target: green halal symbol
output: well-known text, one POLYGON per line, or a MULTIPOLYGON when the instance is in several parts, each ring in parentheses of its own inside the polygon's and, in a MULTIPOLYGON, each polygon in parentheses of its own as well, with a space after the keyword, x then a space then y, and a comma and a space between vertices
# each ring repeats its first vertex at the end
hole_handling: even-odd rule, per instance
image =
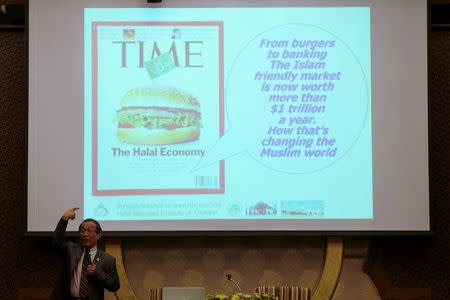
POLYGON ((170 51, 160 55, 151 60, 144 63, 146 69, 151 79, 154 79, 172 70, 176 67, 171 54, 170 55, 170 51))

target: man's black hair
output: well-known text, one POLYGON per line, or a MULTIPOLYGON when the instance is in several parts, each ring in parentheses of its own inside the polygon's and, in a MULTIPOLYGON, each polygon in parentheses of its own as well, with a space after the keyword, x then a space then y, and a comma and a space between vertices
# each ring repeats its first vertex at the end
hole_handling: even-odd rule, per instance
POLYGON ((102 231, 102 229, 99 223, 99 222, 94 219, 90 218, 88 218, 84 220, 79 226, 79 230, 80 230, 82 225, 87 222, 91 222, 95 223, 96 227, 96 231, 97 233, 101 233, 102 231))

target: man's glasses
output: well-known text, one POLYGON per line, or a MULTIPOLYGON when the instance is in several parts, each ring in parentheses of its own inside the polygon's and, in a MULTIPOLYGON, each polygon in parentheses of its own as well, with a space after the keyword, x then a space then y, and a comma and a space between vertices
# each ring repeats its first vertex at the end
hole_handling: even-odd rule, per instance
POLYGON ((96 232, 96 229, 92 228, 87 228, 89 229, 84 228, 80 228, 79 231, 80 234, 82 234, 86 233, 91 234, 96 232))

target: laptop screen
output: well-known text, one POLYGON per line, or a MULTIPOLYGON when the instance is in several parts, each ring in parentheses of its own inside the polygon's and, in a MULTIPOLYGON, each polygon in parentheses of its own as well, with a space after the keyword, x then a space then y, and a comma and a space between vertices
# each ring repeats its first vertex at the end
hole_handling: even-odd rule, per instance
POLYGON ((203 287, 164 287, 162 291, 162 300, 204 300, 205 298, 205 288, 203 287))

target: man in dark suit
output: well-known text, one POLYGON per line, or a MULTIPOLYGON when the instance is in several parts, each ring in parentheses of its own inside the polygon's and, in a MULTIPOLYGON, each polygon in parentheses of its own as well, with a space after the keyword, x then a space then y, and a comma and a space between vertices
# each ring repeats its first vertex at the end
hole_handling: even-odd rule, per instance
POLYGON ((76 212, 79 208, 71 208, 63 214, 56 227, 54 237, 52 242, 64 266, 64 272, 58 282, 52 294, 51 299, 66 300, 77 299, 104 300, 104 288, 111 292, 116 292, 120 287, 119 279, 116 267, 115 258, 102 250, 97 248, 97 242, 101 238, 102 232, 100 225, 96 220, 90 219, 84 220, 79 226, 79 244, 70 241, 66 241, 65 234, 68 222, 76 217, 76 212))

